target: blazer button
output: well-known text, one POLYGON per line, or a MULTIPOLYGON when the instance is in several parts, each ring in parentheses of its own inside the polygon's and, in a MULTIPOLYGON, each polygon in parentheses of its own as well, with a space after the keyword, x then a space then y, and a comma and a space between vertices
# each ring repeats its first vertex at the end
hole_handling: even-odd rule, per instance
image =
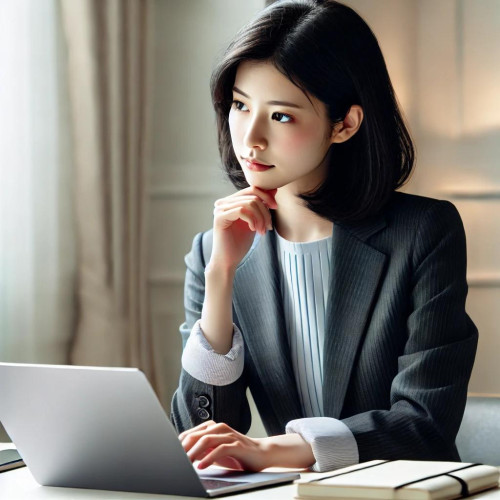
POLYGON ((198 417, 203 420, 207 420, 210 418, 210 414, 207 410, 203 408, 199 408, 197 411, 198 417))
POLYGON ((207 408, 210 404, 210 402, 207 396, 203 395, 200 395, 198 399, 198 403, 200 408, 207 408))

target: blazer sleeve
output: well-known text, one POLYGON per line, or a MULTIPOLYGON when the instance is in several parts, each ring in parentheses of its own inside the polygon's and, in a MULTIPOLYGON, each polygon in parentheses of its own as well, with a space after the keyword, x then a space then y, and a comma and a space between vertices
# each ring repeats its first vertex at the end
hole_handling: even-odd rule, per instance
MULTIPOLYGON (((224 422, 240 432, 246 433, 250 427, 251 420, 250 411, 246 395, 247 384, 245 370, 239 379, 231 384, 223 386, 210 385, 194 378, 185 370, 181 369, 179 385, 173 397, 171 408, 171 419, 178 432, 188 429, 205 422, 209 419, 219 422, 224 422)), ((184 349, 194 324, 200 319, 205 293, 205 278, 204 273, 211 247, 211 232, 196 234, 190 253, 186 256, 185 261, 187 267, 184 290, 185 321, 180 327, 180 331, 184 349)))
POLYGON ((465 311, 465 300, 467 295, 465 234, 460 217, 455 207, 449 202, 442 201, 433 204, 422 214, 413 243, 411 262, 412 275, 410 309, 406 325, 407 339, 403 353, 398 359, 398 371, 392 383, 390 395, 390 408, 359 413, 342 420, 350 429, 357 441, 360 462, 375 459, 407 459, 460 460, 454 443, 465 408, 468 383, 472 370, 477 344, 477 330, 465 311))

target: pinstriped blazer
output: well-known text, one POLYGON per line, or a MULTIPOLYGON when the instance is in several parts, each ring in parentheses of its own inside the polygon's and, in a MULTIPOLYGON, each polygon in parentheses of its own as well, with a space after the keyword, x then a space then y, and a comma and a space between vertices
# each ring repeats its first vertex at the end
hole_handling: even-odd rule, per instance
MULTIPOLYGON (((467 388, 477 347, 477 330, 465 311, 467 289, 465 235, 459 214, 451 203, 396 192, 380 216, 356 225, 335 224, 333 229, 330 285, 325 325, 323 398, 325 415, 342 420, 352 431, 358 446, 360 461, 375 459, 413 459, 460 460, 454 442, 464 411, 467 388)), ((274 231, 262 237, 256 237, 254 244, 237 269, 233 292, 233 317, 243 334, 245 345, 245 369, 238 381, 226 386, 211 386, 198 381, 182 369, 179 385, 172 402, 172 421, 179 431, 200 424, 199 399, 202 394, 210 418, 224 422, 243 433, 250 427, 250 415, 245 393, 250 388, 268 434, 282 434, 288 421, 303 417, 287 343, 274 231)), ((180 329, 185 342, 194 323, 200 317, 204 296, 204 269, 211 252, 211 235, 210 231, 196 235, 191 252, 186 256, 185 308, 186 320, 180 329)))

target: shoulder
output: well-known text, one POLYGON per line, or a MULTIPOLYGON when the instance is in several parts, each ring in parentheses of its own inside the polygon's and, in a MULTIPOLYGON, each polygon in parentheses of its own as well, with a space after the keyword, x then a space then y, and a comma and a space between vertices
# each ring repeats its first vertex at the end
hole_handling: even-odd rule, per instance
POLYGON ((355 237, 365 242, 386 241, 389 245, 393 244, 399 246, 412 243, 418 233, 440 233, 457 230, 464 231, 460 216, 454 205, 448 201, 399 192, 395 192, 379 214, 360 222, 348 224, 339 224, 355 237))
POLYGON ((376 234, 370 239, 370 243, 377 248, 389 254, 409 252, 416 260, 438 248, 449 248, 453 247, 453 251, 465 256, 465 233, 461 218, 455 206, 450 201, 402 193, 395 193, 383 212, 381 216, 384 220, 385 225, 384 229, 376 234))
POLYGON ((446 200, 441 200, 423 196, 399 192, 395 192, 388 204, 385 206, 384 214, 392 220, 399 218, 406 220, 418 220, 427 213, 445 214, 458 213, 456 209, 452 203, 446 200))
POLYGON ((385 208, 383 216, 386 220, 388 227, 394 230, 401 231, 404 233, 413 234, 424 231, 439 232, 446 232, 457 229, 463 229, 461 218, 455 206, 449 201, 404 193, 396 192, 385 208))

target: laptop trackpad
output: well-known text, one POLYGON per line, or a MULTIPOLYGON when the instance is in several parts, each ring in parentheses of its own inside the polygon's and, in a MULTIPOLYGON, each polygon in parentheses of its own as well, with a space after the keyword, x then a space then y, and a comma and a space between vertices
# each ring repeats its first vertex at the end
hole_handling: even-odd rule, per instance
POLYGON ((250 472, 244 471, 236 471, 220 468, 215 466, 211 466, 206 469, 202 470, 195 468, 202 482, 209 493, 235 491, 289 482, 300 477, 297 473, 250 472))

